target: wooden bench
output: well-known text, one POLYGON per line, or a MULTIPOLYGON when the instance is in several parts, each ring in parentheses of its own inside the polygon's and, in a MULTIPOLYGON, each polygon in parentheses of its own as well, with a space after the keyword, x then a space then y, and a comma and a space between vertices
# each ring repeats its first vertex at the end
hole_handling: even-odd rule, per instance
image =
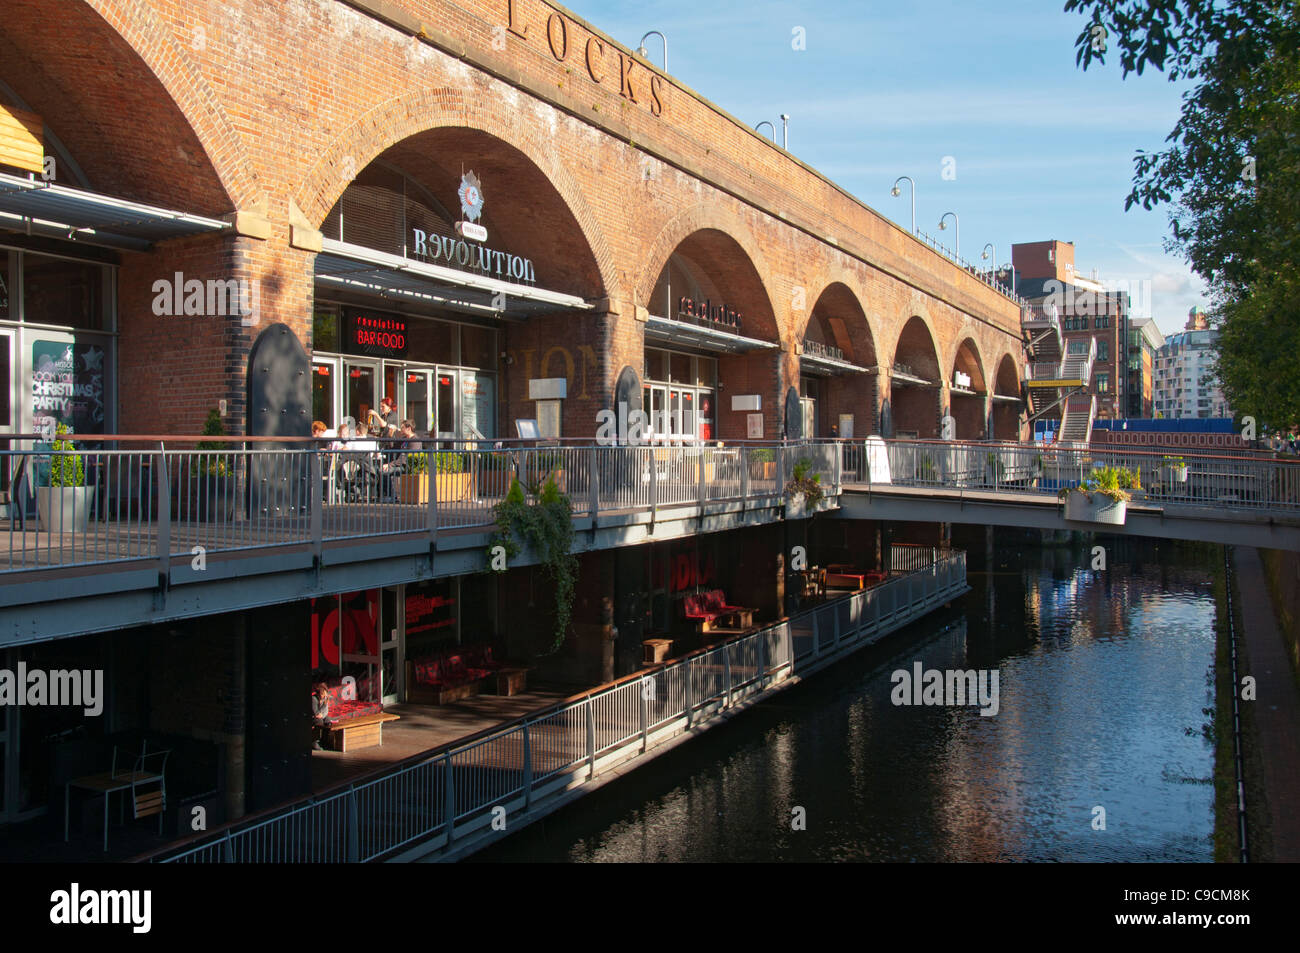
POLYGON ((400 716, 386 712, 360 716, 325 726, 330 734, 330 743, 332 750, 345 752, 382 744, 382 727, 385 722, 398 720, 400 716))

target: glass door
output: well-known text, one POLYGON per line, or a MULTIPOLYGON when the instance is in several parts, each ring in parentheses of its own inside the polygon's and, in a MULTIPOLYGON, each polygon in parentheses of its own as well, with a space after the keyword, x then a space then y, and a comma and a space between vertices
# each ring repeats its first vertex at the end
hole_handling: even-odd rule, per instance
POLYGON ((380 666, 382 702, 386 704, 396 704, 403 690, 403 673, 404 665, 402 643, 402 634, 404 627, 404 586, 382 588, 380 608, 380 666))
POLYGON ((379 377, 377 362, 368 362, 345 359, 344 364, 343 405, 346 415, 352 417, 364 431, 369 411, 377 408, 376 388, 379 377))
POLYGON ((429 433, 432 429, 430 425, 433 418, 431 403, 433 395, 430 380, 433 372, 422 369, 406 368, 404 376, 404 391, 402 405, 402 417, 413 422, 417 436, 429 433))
POLYGON ((328 430, 335 430, 339 422, 337 408, 337 396, 335 392, 335 383, 337 376, 337 361, 314 361, 312 368, 312 386, 313 420, 323 422, 328 430))
POLYGON ((649 396, 649 409, 650 416, 648 436, 665 436, 671 429, 668 420, 668 389, 662 385, 653 385, 648 388, 649 396))
POLYGON ((457 370, 446 368, 438 368, 436 376, 435 403, 436 436, 441 441, 451 441, 459 438, 457 394, 459 393, 459 376, 457 370))

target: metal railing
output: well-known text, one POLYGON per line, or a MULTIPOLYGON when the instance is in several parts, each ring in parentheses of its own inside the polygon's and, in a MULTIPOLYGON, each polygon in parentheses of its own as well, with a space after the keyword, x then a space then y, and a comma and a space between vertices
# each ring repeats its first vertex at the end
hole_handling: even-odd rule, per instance
POLYGON ((568 790, 646 755, 649 748, 693 728, 797 673, 804 675, 827 665, 839 655, 898 628, 967 590, 965 552, 924 549, 935 556, 916 570, 695 653, 469 739, 437 749, 379 775, 227 827, 181 847, 165 849, 148 859, 164 862, 365 862, 392 856, 424 840, 431 850, 449 851, 465 837, 488 829, 501 808, 508 818, 558 799, 568 790))
POLYGON ((958 255, 934 237, 919 229, 913 233, 916 237, 937 252, 962 268, 974 277, 983 282, 991 288, 1022 307, 1028 306, 1028 301, 995 278, 993 270, 978 267, 958 255))
MULTIPOLYGON (((1177 451, 1185 466, 1176 466, 1171 453, 1136 449, 1061 448, 1021 444, 895 440, 887 442, 891 485, 945 487, 1041 494, 1054 497, 1063 488, 1077 487, 1101 467, 1123 468, 1138 476, 1140 488, 1130 491, 1137 502, 1144 500, 1170 507, 1185 505, 1232 509, 1273 510, 1291 517, 1300 511, 1300 461, 1270 459, 1262 456, 1228 452, 1217 454, 1177 451)), ((870 473, 855 478, 869 485, 870 473)))
POLYGON ((551 479, 572 502, 575 519, 740 501, 748 503, 781 496, 799 461, 806 460, 829 498, 838 495, 844 443, 811 441, 774 444, 699 444, 680 446, 520 446, 440 441, 430 450, 302 448, 302 441, 289 448, 264 443, 224 450, 173 449, 161 443, 150 449, 0 450, 0 472, 12 476, 14 502, 0 506, 0 574, 55 567, 154 559, 163 573, 173 559, 189 560, 195 552, 220 553, 288 545, 311 545, 319 553, 326 541, 413 534, 436 535, 440 529, 488 528, 495 524, 495 509, 516 479, 535 490, 551 479), (61 474, 73 458, 80 460, 82 487, 51 486, 51 472, 61 474))

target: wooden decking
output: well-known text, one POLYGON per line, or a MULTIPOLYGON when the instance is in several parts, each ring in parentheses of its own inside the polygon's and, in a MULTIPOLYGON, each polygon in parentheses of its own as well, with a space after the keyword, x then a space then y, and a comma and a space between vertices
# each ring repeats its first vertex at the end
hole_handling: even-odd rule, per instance
POLYGON ((567 697, 570 692, 534 688, 529 691, 511 696, 481 695, 442 706, 409 704, 387 706, 386 711, 399 715, 400 720, 385 725, 382 745, 345 753, 322 750, 312 752, 312 790, 319 792, 348 780, 458 740, 549 706, 567 697))

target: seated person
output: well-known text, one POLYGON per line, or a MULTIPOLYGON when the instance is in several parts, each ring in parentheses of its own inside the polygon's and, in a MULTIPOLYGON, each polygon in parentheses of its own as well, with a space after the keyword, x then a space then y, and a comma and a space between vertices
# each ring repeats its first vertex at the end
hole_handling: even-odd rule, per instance
POLYGON ((330 699, 328 687, 325 683, 321 682, 314 687, 311 701, 313 718, 313 723, 316 736, 313 743, 313 750, 322 750, 328 733, 327 719, 330 711, 330 699))

